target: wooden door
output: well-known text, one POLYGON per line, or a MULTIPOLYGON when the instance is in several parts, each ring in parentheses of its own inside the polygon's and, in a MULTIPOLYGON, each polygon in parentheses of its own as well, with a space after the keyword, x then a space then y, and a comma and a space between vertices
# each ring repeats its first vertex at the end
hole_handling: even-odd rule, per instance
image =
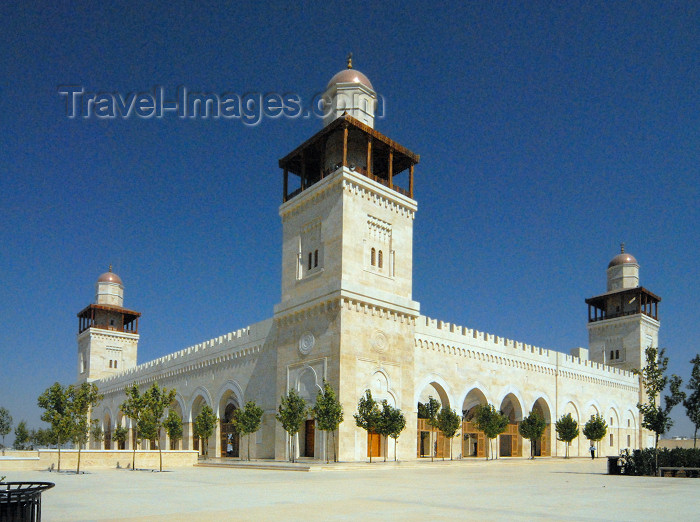
POLYGON ((368 432, 368 452, 367 457, 380 457, 381 441, 381 437, 378 433, 368 432))
POLYGON ((304 457, 314 457, 315 433, 315 420, 311 419, 306 421, 305 426, 305 448, 304 457))

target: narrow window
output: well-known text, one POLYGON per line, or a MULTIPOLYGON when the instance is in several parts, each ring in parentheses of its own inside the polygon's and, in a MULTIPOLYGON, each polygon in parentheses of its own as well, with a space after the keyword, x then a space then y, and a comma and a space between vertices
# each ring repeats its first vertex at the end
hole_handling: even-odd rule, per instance
POLYGON ((613 360, 614 356, 614 352, 612 349, 610 352, 610 360, 613 360))
POLYGON ((114 326, 115 322, 114 324, 114 319, 110 319, 110 326, 114 326))
POLYGON ((314 267, 317 267, 318 265, 318 250, 315 250, 314 255, 314 267))
POLYGON ((610 434, 609 439, 609 445, 612 447, 614 444, 614 438, 613 434, 610 434))
POLYGON ((630 435, 627 435, 627 446, 628 448, 631 444, 631 442, 630 435))
POLYGON ((114 368, 117 368, 117 360, 115 360, 114 363, 114 368))
POLYGON ((620 358, 619 351, 620 350, 616 350, 615 354, 615 358, 618 359, 620 358))
POLYGON ((610 425, 612 428, 613 424, 613 417, 611 417, 610 420, 610 425))
POLYGON ((109 360, 109 368, 112 368, 112 360, 109 360))
POLYGON ((631 427, 631 422, 629 418, 628 421, 628 427, 631 427))
POLYGON ((308 257, 308 270, 311 270, 312 268, 312 254, 313 253, 309 252, 308 257))
POLYGON ((376 262, 375 257, 376 259, 376 252, 375 248, 372 248, 371 251, 371 265, 374 266, 375 266, 376 262))
POLYGON ((380 250, 379 249, 378 256, 378 267, 381 269, 383 266, 383 252, 380 250))

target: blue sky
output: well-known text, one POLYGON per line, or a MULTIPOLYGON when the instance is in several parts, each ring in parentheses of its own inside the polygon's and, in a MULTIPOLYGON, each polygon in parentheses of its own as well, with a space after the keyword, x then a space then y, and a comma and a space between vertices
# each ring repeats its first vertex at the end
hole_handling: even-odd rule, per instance
MULTIPOLYGON (((414 295, 425 315, 562 352, 587 343, 585 298, 605 291, 605 268, 623 240, 641 265, 641 284, 662 297, 660 345, 667 347, 672 370, 687 379, 700 334, 697 306, 699 272, 698 197, 700 161, 700 14, 697 2, 474 2, 442 7, 433 3, 324 2, 316 4, 243 2, 222 6, 216 3, 140 2, 82 5, 66 2, 3 2, 0 68, 0 311, 5 326, 0 334, 0 404, 33 427, 41 426, 35 398, 54 381, 73 382, 77 370, 77 312, 93 300, 95 280, 111 263, 126 285, 125 306, 141 311, 139 358, 140 363, 269 317, 280 296, 281 227, 278 214, 283 180, 276 161, 322 127, 318 118, 264 118, 255 126, 236 119, 182 119, 171 113, 161 118, 68 118, 60 85, 78 85, 87 92, 145 93, 160 85, 173 96, 178 86, 209 93, 296 93, 307 104, 344 65, 348 51, 386 102, 386 115, 375 128, 420 155, 415 192, 419 207, 414 228, 414 295)), ((693 435, 682 407, 677 407, 673 435, 693 435)))

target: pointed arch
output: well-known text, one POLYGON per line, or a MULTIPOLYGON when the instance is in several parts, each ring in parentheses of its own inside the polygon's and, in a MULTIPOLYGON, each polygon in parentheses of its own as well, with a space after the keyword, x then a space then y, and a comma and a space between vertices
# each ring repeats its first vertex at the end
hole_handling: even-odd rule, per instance
POLYGON ((450 403, 454 402, 450 400, 452 394, 449 386, 443 378, 436 374, 432 374, 421 380, 419 385, 415 389, 414 405, 421 401, 421 397, 424 395, 432 395, 432 391, 444 407, 450 407, 450 403), (432 387, 433 390, 428 389, 432 387))

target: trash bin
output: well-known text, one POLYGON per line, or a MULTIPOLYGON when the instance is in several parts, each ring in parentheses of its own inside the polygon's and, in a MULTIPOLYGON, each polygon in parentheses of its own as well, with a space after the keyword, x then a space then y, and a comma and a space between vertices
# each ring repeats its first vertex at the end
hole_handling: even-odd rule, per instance
POLYGON ((607 468, 608 474, 613 475, 621 475, 621 471, 620 467, 618 463, 620 456, 607 456, 608 461, 607 468))
POLYGON ((41 520, 41 493, 51 488, 56 484, 49 482, 0 482, 0 522, 28 521, 32 522, 41 520))

